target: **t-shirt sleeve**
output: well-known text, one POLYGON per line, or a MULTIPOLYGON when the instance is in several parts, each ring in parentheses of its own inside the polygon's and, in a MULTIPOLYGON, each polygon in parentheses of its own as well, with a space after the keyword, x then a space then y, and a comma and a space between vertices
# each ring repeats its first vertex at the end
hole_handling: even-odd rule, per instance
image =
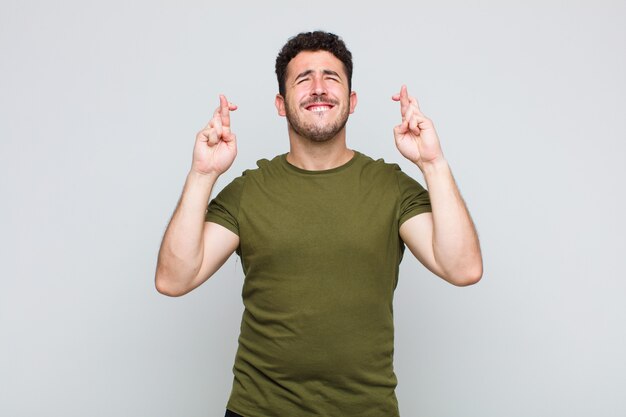
POLYGON ((228 229, 239 236, 239 226, 238 217, 241 197, 245 181, 245 173, 241 176, 236 178, 219 192, 217 196, 211 200, 207 208, 204 221, 216 223, 228 229))
POLYGON ((428 191, 418 182, 406 174, 398 167, 396 171, 396 175, 398 183, 400 196, 400 205, 399 222, 398 226, 400 226, 407 220, 416 215, 432 211, 428 191))

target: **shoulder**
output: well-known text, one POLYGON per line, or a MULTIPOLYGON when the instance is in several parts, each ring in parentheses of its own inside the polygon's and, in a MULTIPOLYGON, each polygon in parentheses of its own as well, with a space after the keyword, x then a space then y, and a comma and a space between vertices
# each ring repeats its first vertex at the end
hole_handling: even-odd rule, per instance
POLYGON ((254 171, 258 172, 271 170, 280 167, 285 156, 285 154, 277 155, 270 159, 264 158, 257 160, 256 164, 257 168, 248 171, 254 171))
POLYGON ((270 171, 279 169, 282 166, 284 158, 286 154, 275 155, 272 159, 263 158, 256 161, 256 168, 253 168, 245 170, 242 175, 250 175, 252 176, 266 173, 270 171))
POLYGON ((397 163, 393 163, 387 162, 382 158, 375 159, 367 155, 361 153, 357 153, 361 164, 359 164, 362 170, 365 174, 378 177, 381 176, 395 180, 402 171, 400 167, 397 163))
POLYGON ((270 177, 279 176, 281 166, 280 159, 283 155, 279 155, 271 159, 261 159, 256 162, 257 167, 246 169, 238 176, 232 179, 224 188, 227 192, 238 194, 240 195, 249 184, 264 182, 270 177))
POLYGON ((416 190, 421 191, 423 187, 420 182, 402 170, 399 164, 388 162, 381 158, 375 160, 369 156, 361 154, 364 162, 364 171, 368 173, 368 177, 375 178, 383 178, 394 183, 400 193, 406 192, 404 191, 408 189, 412 192, 416 190))
POLYGON ((387 162, 382 158, 378 158, 376 159, 370 156, 365 154, 358 151, 355 152, 364 165, 374 169, 387 170, 393 171, 401 169, 397 163, 391 163, 387 162))
POLYGON ((257 175, 261 175, 269 171, 277 169, 281 163, 281 159, 285 156, 281 154, 276 156, 271 159, 263 158, 256 161, 256 168, 252 168, 246 169, 242 172, 240 176, 234 178, 234 181, 243 180, 247 177, 253 177, 257 175))

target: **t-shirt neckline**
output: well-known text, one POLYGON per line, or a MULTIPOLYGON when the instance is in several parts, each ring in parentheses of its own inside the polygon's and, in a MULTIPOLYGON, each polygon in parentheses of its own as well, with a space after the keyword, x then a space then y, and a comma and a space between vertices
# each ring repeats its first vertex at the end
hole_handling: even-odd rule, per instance
POLYGON ((355 163, 355 162, 361 155, 361 153, 353 149, 354 154, 351 159, 342 165, 337 167, 325 170, 306 170, 298 167, 292 164, 287 161, 287 153, 280 155, 280 160, 285 168, 291 171, 296 172, 301 174, 312 175, 319 175, 335 173, 340 172, 348 168, 355 163))

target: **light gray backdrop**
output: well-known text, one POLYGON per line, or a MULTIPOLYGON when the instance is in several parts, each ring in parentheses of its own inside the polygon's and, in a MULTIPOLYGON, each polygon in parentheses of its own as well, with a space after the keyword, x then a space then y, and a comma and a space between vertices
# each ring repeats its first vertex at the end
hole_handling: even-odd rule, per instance
POLYGON ((394 148, 391 129, 399 121, 399 106, 389 98, 405 83, 437 127, 445 152, 479 229, 485 260, 484 279, 476 286, 458 289, 429 274, 407 251, 395 297, 397 393, 403 417, 422 416, 626 416, 626 344, 624 178, 626 91, 626 4, 622 1, 531 1, 379 2, 374 6, 333 1, 259 3, 195 1, 1 1, 0 6, 0 275, 0 416, 222 416, 229 391, 241 313, 242 266, 235 255, 209 282, 182 298, 167 298, 154 291, 153 277, 159 243, 188 172, 195 133, 206 124, 222 92, 240 108, 231 117, 240 152, 232 168, 218 181, 218 190, 259 159, 288 151, 285 120, 277 116, 272 102, 277 89, 273 68, 276 53, 288 38, 303 30, 324 29, 340 34, 353 52, 359 104, 348 125, 348 146, 398 164, 421 181, 422 177, 394 148))

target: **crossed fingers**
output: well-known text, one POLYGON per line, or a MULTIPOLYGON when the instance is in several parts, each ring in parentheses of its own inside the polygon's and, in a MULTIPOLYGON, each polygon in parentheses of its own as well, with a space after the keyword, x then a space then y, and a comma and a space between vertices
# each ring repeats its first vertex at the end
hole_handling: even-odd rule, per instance
POLYGON ((212 118, 204 129, 203 134, 211 145, 216 144, 221 140, 228 141, 232 140, 230 125, 230 111, 236 110, 237 106, 229 102, 224 95, 220 95, 220 104, 215 111, 212 118))
POLYGON ((418 124, 427 120, 427 119, 420 109, 417 100, 413 97, 409 95, 406 85, 403 85, 399 94, 392 95, 392 99, 395 101, 399 101, 401 105, 400 111, 401 109, 402 122, 400 126, 400 129, 405 132, 408 130, 419 132, 418 124))

